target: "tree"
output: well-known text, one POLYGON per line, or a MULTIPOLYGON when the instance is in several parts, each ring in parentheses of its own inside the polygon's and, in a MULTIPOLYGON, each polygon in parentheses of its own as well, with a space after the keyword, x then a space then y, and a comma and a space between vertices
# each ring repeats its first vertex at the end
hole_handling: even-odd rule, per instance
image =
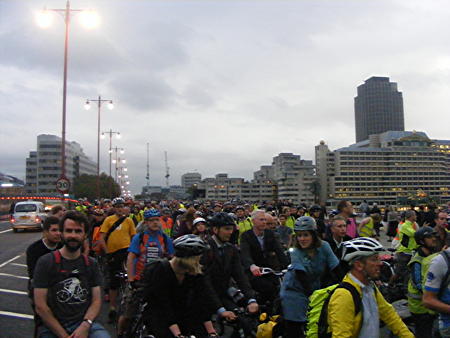
MULTIPOLYGON (((75 178, 73 184, 73 192, 76 199, 80 198, 85 197, 92 201, 93 200, 98 198, 97 193, 97 175, 90 175, 84 174, 75 178)), ((113 178, 109 176, 104 173, 100 174, 100 198, 112 198, 120 196, 120 186, 115 182, 113 178)))
POLYGON ((311 192, 314 196, 314 203, 317 204, 320 198, 321 186, 318 180, 314 180, 309 186, 310 193, 311 192))

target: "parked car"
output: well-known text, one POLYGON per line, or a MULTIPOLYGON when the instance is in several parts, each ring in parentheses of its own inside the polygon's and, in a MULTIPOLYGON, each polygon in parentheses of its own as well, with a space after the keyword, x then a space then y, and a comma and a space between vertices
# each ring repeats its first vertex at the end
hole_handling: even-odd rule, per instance
POLYGON ((19 228, 25 230, 28 229, 42 229, 43 222, 47 216, 45 212, 44 204, 42 202, 30 201, 24 202, 19 202, 15 205, 13 214, 12 215, 10 221, 14 232, 17 232, 19 228))

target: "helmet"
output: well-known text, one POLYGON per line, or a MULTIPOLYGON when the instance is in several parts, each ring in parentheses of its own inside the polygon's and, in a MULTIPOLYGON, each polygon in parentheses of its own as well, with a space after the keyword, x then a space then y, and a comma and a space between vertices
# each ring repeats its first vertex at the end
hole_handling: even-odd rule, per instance
POLYGON ((234 226, 236 225, 233 218, 227 213, 223 212, 219 212, 219 213, 214 214, 210 221, 211 226, 216 227, 228 226, 230 225, 234 226))
POLYGON ((159 217, 161 216, 159 211, 156 209, 152 208, 145 211, 143 217, 144 215, 144 219, 146 219, 154 217, 159 217))
POLYGON ((415 232, 414 237, 415 240, 417 244, 424 245, 424 239, 428 237, 435 236, 437 235, 437 232, 432 228, 428 226, 423 226, 415 232))
POLYGON ((203 254, 209 247, 200 237, 192 234, 187 234, 189 235, 184 235, 174 240, 173 244, 175 251, 175 257, 186 257, 197 256, 203 254))
POLYGON ((380 252, 384 252, 386 251, 383 247, 377 240, 367 237, 360 237, 347 241, 343 243, 344 248, 342 258, 344 261, 349 262, 359 257, 366 257, 371 256, 380 252))
POLYGON ((302 216, 297 219, 294 226, 294 231, 316 231, 317 229, 316 221, 312 217, 308 216, 302 216))
POLYGON ((320 211, 322 210, 320 206, 318 205, 314 205, 310 208, 310 212, 320 211))
POLYGON ((115 206, 118 204, 125 204, 125 200, 122 198, 120 197, 116 197, 118 198, 114 198, 112 202, 112 205, 115 206))
POLYGON ((197 226, 195 225, 201 222, 205 223, 205 224, 207 223, 205 219, 201 217, 197 217, 199 218, 194 219, 193 224, 193 226, 197 226))

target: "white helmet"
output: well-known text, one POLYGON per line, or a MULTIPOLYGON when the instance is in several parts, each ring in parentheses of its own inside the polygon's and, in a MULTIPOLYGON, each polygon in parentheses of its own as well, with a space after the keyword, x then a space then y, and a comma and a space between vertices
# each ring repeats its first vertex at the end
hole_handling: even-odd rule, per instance
POLYGON ((380 243, 376 240, 372 238, 366 237, 360 237, 347 241, 343 243, 343 247, 344 247, 342 255, 342 259, 347 262, 350 262, 356 258, 361 257, 366 257, 371 256, 378 253, 386 251, 380 243))

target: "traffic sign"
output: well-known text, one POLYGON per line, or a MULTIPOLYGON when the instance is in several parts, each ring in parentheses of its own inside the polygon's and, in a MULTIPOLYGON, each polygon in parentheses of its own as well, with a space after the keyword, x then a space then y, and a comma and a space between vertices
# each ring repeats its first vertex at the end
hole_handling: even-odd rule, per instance
POLYGON ((65 177, 60 177, 56 182, 56 187, 57 191, 61 193, 61 194, 65 194, 69 192, 70 186, 70 180, 65 177))

